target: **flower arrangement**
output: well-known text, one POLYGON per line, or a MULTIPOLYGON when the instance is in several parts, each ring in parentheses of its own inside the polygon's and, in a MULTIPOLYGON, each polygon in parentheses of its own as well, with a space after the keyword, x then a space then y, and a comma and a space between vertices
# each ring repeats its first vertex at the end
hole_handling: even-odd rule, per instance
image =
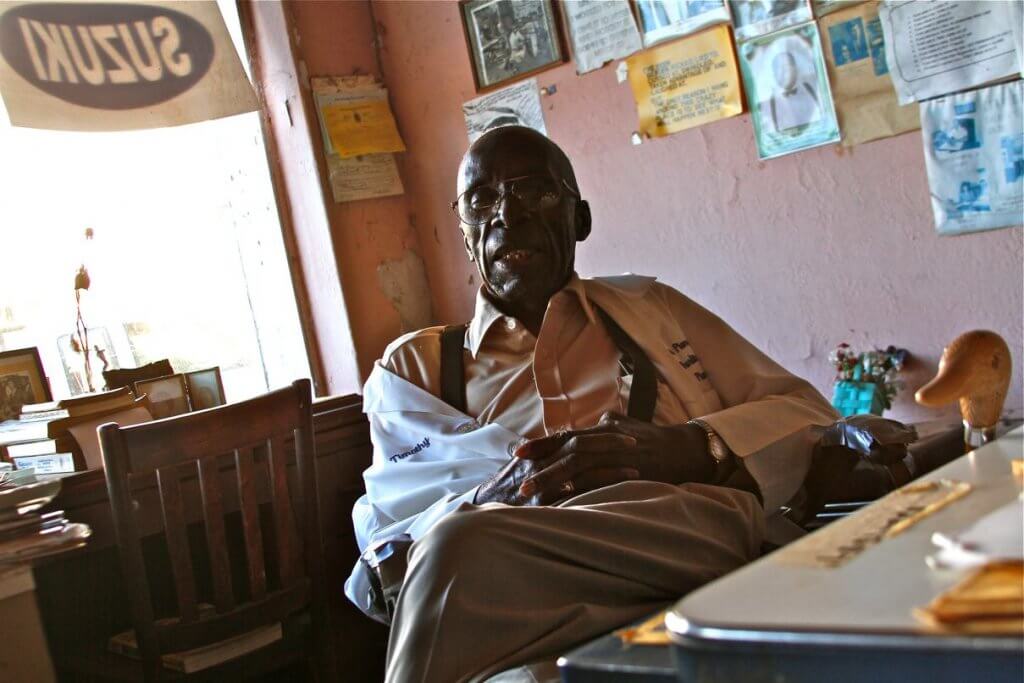
MULTIPOLYGON (((107 370, 108 364, 104 352, 98 345, 90 346, 89 337, 89 331, 82 314, 82 294, 90 289, 91 279, 84 263, 82 263, 75 274, 74 285, 76 312, 75 330, 70 339, 70 346, 72 351, 83 356, 83 366, 87 392, 95 392, 91 355, 95 353, 103 365, 103 369, 107 370)), ((93 228, 86 228, 84 233, 85 241, 90 242, 94 236, 93 228)))
POLYGON ((844 342, 838 345, 828 357, 836 372, 836 396, 833 400, 834 405, 846 414, 838 402, 842 389, 856 383, 860 385, 874 385, 873 389, 883 410, 892 408, 892 401, 905 384, 898 377, 908 358, 908 351, 890 345, 884 350, 876 349, 859 353, 854 350, 849 344, 844 342))

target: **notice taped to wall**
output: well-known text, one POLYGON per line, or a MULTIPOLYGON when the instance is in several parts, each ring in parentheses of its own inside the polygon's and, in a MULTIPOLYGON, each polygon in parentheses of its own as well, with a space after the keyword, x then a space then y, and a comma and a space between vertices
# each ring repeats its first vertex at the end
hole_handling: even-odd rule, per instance
POLYGON ((960 93, 922 103, 920 109, 923 142, 936 228, 942 234, 957 234, 1020 225, 1024 220, 1024 81, 1019 80, 965 93, 960 93))
POLYGON ((112 131, 176 126, 257 110, 257 103, 216 2, 139 2, 51 3, 0 2, 0 88, 12 125, 35 128, 87 131, 112 131))
POLYGON ((870 2, 846 7, 819 19, 825 57, 844 146, 851 146, 920 128, 919 110, 914 104, 900 105, 891 81, 886 58, 884 38, 878 13, 878 2, 870 2))
POLYGON ((598 69, 609 61, 622 58, 640 50, 642 46, 640 36, 627 0, 565 0, 563 6, 572 44, 577 73, 582 74, 598 69))
POLYGON ((628 59, 628 72, 638 111, 640 132, 653 137, 659 137, 742 113, 743 109, 737 66, 728 27, 719 26, 676 42, 653 48, 628 59))
POLYGON ((923 100, 979 86, 996 80, 1015 75, 1021 71, 1021 47, 1018 43, 1020 34, 1013 29, 1024 20, 1024 4, 1017 2, 993 2, 982 0, 959 0, 955 2, 934 2, 918 0, 909 0, 901 2, 887 2, 880 7, 879 14, 883 27, 886 53, 891 75, 901 103, 923 100))
POLYGON ((736 37, 740 41, 767 34, 802 23, 812 21, 813 18, 809 0, 729 0, 736 37))
POLYGON ((311 82, 327 163, 330 185, 334 201, 338 203, 403 194, 404 190, 393 153, 374 153, 343 158, 334 147, 324 114, 325 110, 332 106, 386 102, 387 92, 372 76, 348 76, 344 77, 313 77, 311 82))
POLYGON ((644 47, 649 47, 662 42, 694 33, 714 25, 730 22, 730 12, 724 0, 640 0, 636 3, 643 36, 644 47))
POLYGON ((529 127, 547 135, 540 99, 537 79, 533 78, 484 95, 463 104, 463 111, 469 139, 471 144, 488 130, 506 125, 517 125, 529 127))

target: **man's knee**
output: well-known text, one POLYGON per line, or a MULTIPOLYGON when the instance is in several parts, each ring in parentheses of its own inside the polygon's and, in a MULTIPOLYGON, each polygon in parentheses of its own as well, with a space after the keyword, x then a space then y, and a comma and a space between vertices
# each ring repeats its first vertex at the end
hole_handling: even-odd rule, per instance
POLYGON ((409 570, 423 569, 423 565, 430 565, 433 574, 449 575, 458 567, 465 569, 468 558, 491 557, 500 541, 495 540, 495 531, 500 522, 495 508, 471 506, 467 505, 459 508, 445 516, 410 547, 409 570))

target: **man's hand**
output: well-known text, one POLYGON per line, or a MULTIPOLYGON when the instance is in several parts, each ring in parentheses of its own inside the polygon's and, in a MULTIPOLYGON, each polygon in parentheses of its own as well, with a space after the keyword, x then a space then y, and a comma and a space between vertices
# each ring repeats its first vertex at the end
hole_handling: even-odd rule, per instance
POLYGON ((706 482, 713 478, 714 462, 707 450, 707 436, 697 425, 658 426, 615 413, 605 413, 596 427, 553 435, 526 442, 516 450, 516 457, 509 465, 516 469, 517 461, 530 462, 534 467, 518 469, 525 477, 517 492, 526 500, 539 500, 541 504, 561 499, 572 493, 590 490, 629 479, 639 479, 676 484, 693 481, 706 482))
MULTIPOLYGON (((556 486, 524 493, 522 487, 523 483, 557 462, 562 454, 557 450, 547 455, 533 458, 514 457, 488 481, 481 485, 474 499, 474 503, 499 502, 511 505, 532 506, 549 505, 567 497, 569 492, 556 486)), ((634 465, 613 467, 592 467, 577 475, 574 481, 574 492, 582 492, 599 488, 627 480, 639 478, 639 472, 634 465)), ((609 447, 631 447, 635 442, 629 437, 606 433, 605 438, 609 447)), ((543 441, 539 439, 527 444, 543 441)))

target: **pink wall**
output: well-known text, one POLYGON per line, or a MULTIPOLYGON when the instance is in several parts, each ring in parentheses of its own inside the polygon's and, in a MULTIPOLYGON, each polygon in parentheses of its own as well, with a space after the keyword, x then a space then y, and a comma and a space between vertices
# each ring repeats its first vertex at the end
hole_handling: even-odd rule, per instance
MULTIPOLYGON (((917 358, 907 376, 910 389, 898 399, 894 416, 923 419, 937 414, 914 405, 911 390, 930 378, 943 345, 967 328, 990 328, 1008 338, 1016 365, 1008 409, 1021 413, 1022 317, 1022 231, 1018 229, 951 238, 934 234, 920 139, 917 132, 847 150, 827 147, 764 163, 757 161, 749 117, 745 115, 633 147, 628 139, 638 123, 629 86, 617 84, 612 66, 578 78, 571 63, 539 75, 540 86, 557 86, 557 93, 543 99, 548 133, 572 158, 584 196, 590 200, 595 220, 594 234, 579 250, 578 271, 585 276, 629 271, 655 275, 713 310, 790 369, 829 393, 832 379, 826 357, 836 342, 904 346, 917 358)), ((454 194, 456 168, 467 143, 460 105, 475 94, 457 3, 376 1, 371 2, 380 34, 383 72, 409 153, 400 156, 409 210, 430 281, 435 312, 440 321, 468 320, 478 281, 463 252, 459 229, 447 206, 454 194)), ((344 248, 369 249, 372 257, 413 243, 399 200, 331 213, 344 248), (373 215, 375 226, 357 224, 373 215)), ((365 317, 358 309, 351 314, 357 339, 379 350, 398 330, 391 319, 362 329, 365 317)), ((302 23, 303 41, 338 46, 340 27, 302 23)))

